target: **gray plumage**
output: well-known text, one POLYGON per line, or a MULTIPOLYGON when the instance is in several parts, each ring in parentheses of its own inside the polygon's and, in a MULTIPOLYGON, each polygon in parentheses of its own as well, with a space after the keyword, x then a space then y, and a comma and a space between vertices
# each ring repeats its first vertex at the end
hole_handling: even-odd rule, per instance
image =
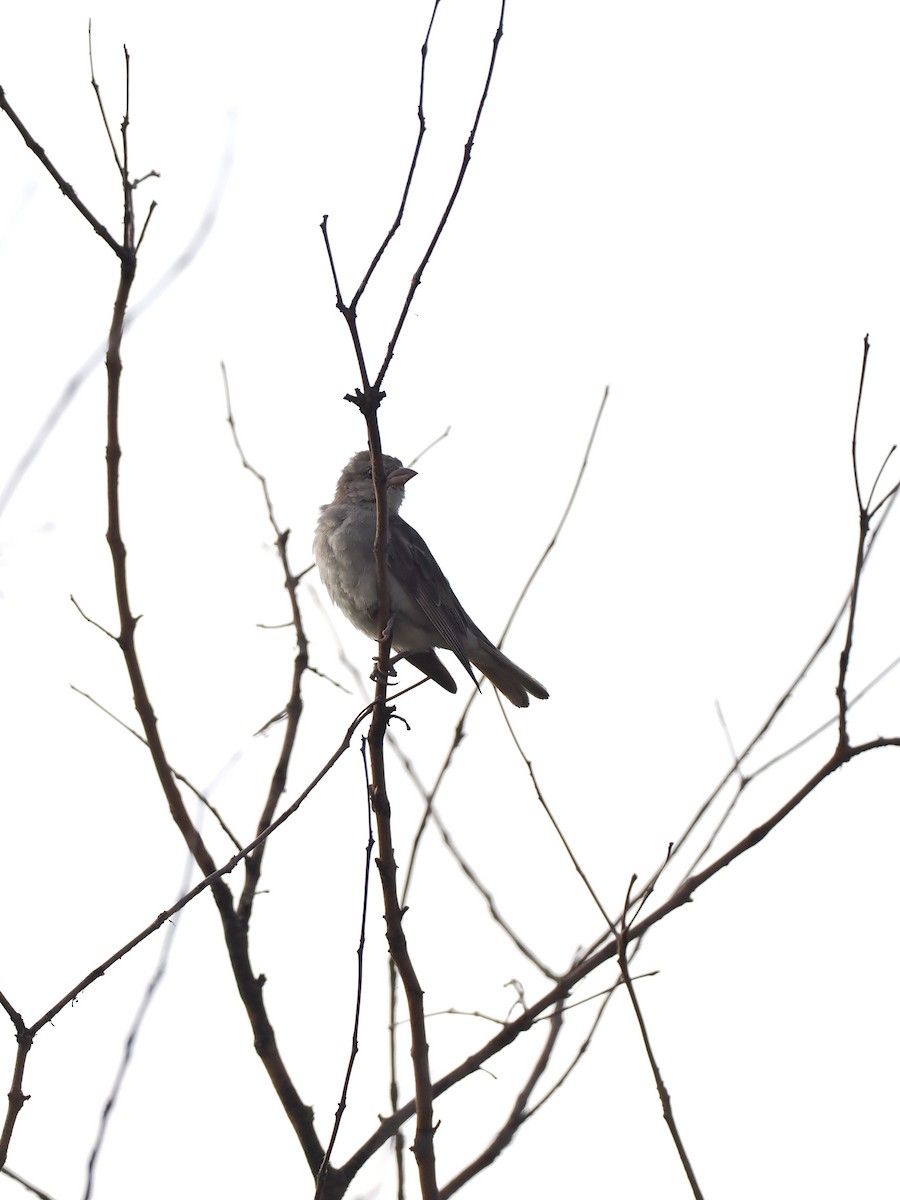
MULTIPOLYGON (((529 706, 529 695, 547 699, 547 689, 498 650, 467 615, 420 534, 398 515, 407 482, 417 474, 394 457, 383 456, 389 509, 388 566, 393 647, 398 657, 405 658, 448 691, 456 692, 456 683, 435 652, 435 648, 451 650, 474 681, 473 666, 484 674, 516 707, 529 706)), ((376 519, 375 498, 368 450, 354 454, 339 478, 333 502, 321 508, 313 548, 320 575, 333 602, 358 629, 375 639, 379 637, 374 545, 376 519)))

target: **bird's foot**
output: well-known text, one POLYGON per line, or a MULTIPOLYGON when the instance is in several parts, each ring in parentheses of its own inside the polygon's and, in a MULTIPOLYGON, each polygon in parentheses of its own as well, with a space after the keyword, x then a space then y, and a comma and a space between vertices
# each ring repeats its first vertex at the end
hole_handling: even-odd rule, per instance
POLYGON ((373 659, 375 665, 369 678, 374 682, 378 682, 382 678, 386 684, 389 684, 392 678, 396 678, 397 673, 393 665, 394 659, 389 662, 386 674, 380 671, 377 657, 373 659))

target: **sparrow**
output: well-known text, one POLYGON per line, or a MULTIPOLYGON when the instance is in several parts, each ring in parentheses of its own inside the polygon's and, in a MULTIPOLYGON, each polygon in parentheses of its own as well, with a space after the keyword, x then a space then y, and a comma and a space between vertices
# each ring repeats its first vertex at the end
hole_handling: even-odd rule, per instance
MULTIPOLYGON (((449 692, 457 692, 456 682, 436 654, 435 647, 452 651, 475 684, 474 666, 516 707, 529 706, 529 695, 548 699, 548 691, 498 649, 467 615, 421 535, 397 514, 408 482, 418 474, 395 457, 383 455, 389 514, 387 554, 392 640, 397 659, 405 659, 449 692)), ((339 477, 333 501, 321 507, 312 548, 322 581, 333 602, 354 626, 377 641, 380 635, 374 547, 376 524, 375 492, 368 450, 354 454, 339 477)))

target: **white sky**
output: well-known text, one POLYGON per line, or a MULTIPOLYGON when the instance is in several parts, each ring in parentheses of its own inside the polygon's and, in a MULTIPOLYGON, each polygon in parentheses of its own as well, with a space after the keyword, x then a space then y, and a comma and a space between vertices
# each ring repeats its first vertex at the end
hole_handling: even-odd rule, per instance
MULTIPOLYGON (((549 802, 606 905, 618 908, 633 872, 646 879, 730 762, 714 703, 719 700, 738 746, 754 733, 838 610, 851 578, 857 529, 849 444, 864 333, 873 342, 859 444, 864 491, 900 434, 900 193, 896 14, 890 4, 569 4, 510 3, 493 87, 465 187, 419 292, 386 383, 384 447, 407 460, 450 426, 408 489, 404 515, 423 533, 475 620, 496 634, 565 506, 604 386, 611 396, 576 510, 507 641, 508 652, 548 686, 552 698, 512 717, 549 802)), ((0 81, 11 103, 85 201, 116 231, 121 199, 88 77, 86 22, 111 123, 121 119, 123 41, 132 59, 131 150, 135 172, 160 171, 138 194, 158 201, 141 256, 137 301, 167 272, 217 202, 216 221, 194 262, 136 323, 125 345, 122 501, 140 649, 169 756, 249 837, 278 742, 251 736, 285 702, 291 663, 291 634, 258 629, 287 617, 261 496, 230 447, 218 362, 226 360, 240 432, 253 463, 267 474, 297 570, 307 565, 313 524, 345 460, 366 441, 360 415, 340 398, 359 383, 317 225, 326 211, 343 285, 351 293, 395 211, 416 131, 418 54, 431 6, 412 2, 241 6, 107 3, 0 8, 0 81)), ((759 847, 653 932, 638 959, 646 1017, 689 1152, 707 1197, 888 1196, 897 1183, 896 751, 846 767, 759 847)), ((93 371, 0 519, 4 862, 1 988, 30 1022, 174 899, 184 855, 142 748, 69 687, 72 683, 130 722, 130 692, 117 649, 71 606, 112 627, 115 613, 105 534, 103 374, 93 371)), ((170 969, 142 1034, 96 1179, 95 1198, 312 1195, 302 1156, 255 1056, 207 896, 180 918, 170 969)), ((359 757, 352 753, 271 845, 254 923, 254 954, 284 1053, 327 1138, 349 1046, 365 819, 359 757)), ((117 265, 3 119, 0 135, 0 481, 4 481, 71 377, 104 341, 117 265)), ((625 997, 617 997, 572 1081, 465 1195, 688 1196, 625 997)), ((561 970, 603 927, 570 873, 488 693, 476 707, 440 812, 522 936, 561 970)), ((86 1158, 131 1018, 163 942, 155 936, 38 1036, 8 1165, 62 1200, 81 1195, 86 1158)), ((454 179, 490 51, 495 5, 443 0, 428 59, 426 144, 408 219, 361 310, 369 364, 378 363, 412 271, 454 179)), ((406 921, 429 1006, 506 1014, 513 976, 537 999, 542 980, 512 951, 432 835, 406 921)), ((518 1050, 438 1104, 438 1177, 444 1181, 479 1150, 517 1092, 528 1060, 518 1050)), ((381 925, 374 893, 361 1054, 336 1159, 340 1162, 388 1109, 381 925)), ((865 577, 850 682, 856 691, 899 655, 900 537, 889 523, 865 577)), ((312 676, 288 797, 297 794, 337 744, 360 702, 312 676)), ((422 688, 403 701, 405 750, 432 780, 467 692, 422 688)), ((319 596, 311 577, 300 591, 315 667, 347 683, 335 636, 364 671, 372 650, 319 596)), ((831 733, 750 789, 721 848, 773 812, 830 752, 831 733)), ((776 754, 833 714, 838 650, 830 650, 755 761, 776 754)), ((900 733, 900 683, 891 675, 852 715, 853 738, 900 733)), ((445 1016, 432 1026, 437 1071, 486 1038, 483 1021, 445 1016)), ((396 765, 392 777, 400 858, 421 806, 396 765)), ((387 1153, 358 1178, 351 1195, 394 1195, 387 1153)), ((574 1010, 564 1049, 575 1051, 594 1009, 574 1010)), ((11 1026, 0 1038, 0 1081, 8 1079, 15 1047, 11 1026)), ((24 1194, 0 1177, 0 1198, 24 1194)))

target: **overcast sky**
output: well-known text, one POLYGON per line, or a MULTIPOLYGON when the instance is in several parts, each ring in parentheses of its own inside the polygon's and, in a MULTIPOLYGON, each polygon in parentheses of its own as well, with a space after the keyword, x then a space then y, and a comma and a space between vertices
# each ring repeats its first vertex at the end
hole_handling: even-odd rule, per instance
MULTIPOLYGON (((575 509, 505 646, 552 694, 511 719, 551 806, 606 906, 618 909, 633 873, 646 880, 731 762, 716 702, 739 749, 753 736, 839 610, 851 581, 858 531, 850 445, 864 334, 872 341, 858 443, 864 494, 900 433, 900 195, 896 13, 888 4, 570 4, 510 3, 493 84, 465 186, 414 302, 385 386, 384 449, 408 461, 449 428, 408 487, 404 516, 422 532, 477 624, 497 636, 568 500, 605 387, 610 395, 575 509)), ((0 80, 10 102, 89 207, 115 232, 122 204, 89 76, 87 28, 112 129, 122 120, 124 41, 131 55, 131 160, 141 206, 157 201, 141 253, 123 380, 123 517, 141 652, 169 757, 250 838, 278 740, 252 736, 285 703, 293 653, 286 606, 259 486, 240 468, 225 419, 221 361, 248 456, 267 476, 297 571, 308 565, 316 513, 366 432, 343 395, 359 384, 318 227, 325 212, 343 287, 352 293, 396 210, 417 130, 419 53, 431 5, 373 0, 309 6, 49 2, 0 9, 0 80)), ((69 685, 133 724, 130 689, 116 646, 72 607, 113 629, 116 613, 105 537, 103 344, 116 284, 116 263, 3 118, 0 132, 0 485, 80 371, 86 377, 0 517, 0 643, 4 756, 3 993, 31 1021, 176 897, 184 854, 143 748, 69 685)), ((652 933, 637 960, 649 1028, 701 1186, 708 1197, 887 1195, 896 1176, 896 940, 897 752, 845 766, 764 842, 652 933)), ((312 1195, 301 1153, 256 1058, 207 895, 179 917, 170 966, 144 1027, 95 1181, 95 1198, 312 1195)), ((325 1129, 339 1097, 350 1036, 365 827, 361 765, 352 753, 272 843, 254 923, 254 953, 284 1052, 325 1129)), ((572 1080, 465 1195, 688 1196, 625 996, 617 996, 572 1080)), ((523 937, 560 971, 604 930, 602 920, 569 868, 488 690, 478 701, 439 810, 523 937)), ((163 943, 157 935, 91 988, 36 1041, 8 1165, 61 1200, 81 1196, 87 1156, 130 1022, 163 943)), ((428 59, 425 145, 406 221, 360 308, 369 365, 379 364, 407 286, 453 184, 489 59, 498 6, 479 0, 442 0, 428 59)), ((453 1007, 505 1017, 515 977, 535 1001, 543 980, 513 951, 434 836, 427 840, 406 929, 432 1012, 453 1007)), ((299 589, 314 667, 352 691, 311 675, 288 799, 308 784, 361 705, 339 647, 365 675, 373 649, 336 614, 311 574, 299 589)), ((444 1181, 481 1147, 517 1092, 527 1060, 516 1052, 439 1104, 438 1175, 444 1181)), ((899 655, 900 539, 889 521, 864 578, 849 684, 854 695, 899 655)), ((373 892, 362 1046, 337 1160, 371 1132, 387 1104, 382 926, 373 892)), ((403 700, 402 749, 432 781, 468 693, 459 695, 423 687, 403 700)), ((833 643, 752 762, 758 767, 834 715, 839 647, 833 643)), ((831 752, 834 729, 761 778, 739 803, 722 849, 776 810, 831 752)), ((900 734, 900 683, 890 675, 852 713, 852 738, 900 734)), ((431 1027, 441 1071, 488 1037, 478 1018, 442 1016, 431 1027)), ((401 865, 422 804, 395 763, 392 790, 401 865)), ((351 1195, 395 1195, 387 1152, 360 1176, 351 1195)), ((573 1010, 559 1070, 580 1045, 596 1007, 573 1010)), ((15 1048, 11 1025, 0 1036, 0 1080, 8 1079, 15 1048)), ((612 974, 589 979, 575 999, 611 984, 612 974)), ((24 1194, 0 1177, 0 1198, 24 1194)), ((879 488, 899 479, 892 459, 879 488)))

